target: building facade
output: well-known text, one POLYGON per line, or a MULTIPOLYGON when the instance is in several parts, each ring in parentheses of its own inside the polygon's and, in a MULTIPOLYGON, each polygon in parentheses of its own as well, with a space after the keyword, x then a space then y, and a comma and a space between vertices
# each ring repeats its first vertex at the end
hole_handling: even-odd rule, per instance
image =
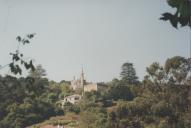
POLYGON ((97 83, 90 83, 86 82, 86 79, 85 81, 83 70, 82 71, 79 79, 76 79, 74 76, 74 78, 71 82, 71 87, 70 85, 71 89, 75 90, 80 89, 82 89, 84 93, 85 92, 97 91, 98 90, 97 83))
POLYGON ((56 103, 59 104, 63 109, 64 107, 64 105, 68 102, 72 104, 73 104, 77 103, 81 100, 82 96, 78 94, 73 94, 75 95, 71 95, 66 97, 62 100, 61 100, 58 102, 56 103))

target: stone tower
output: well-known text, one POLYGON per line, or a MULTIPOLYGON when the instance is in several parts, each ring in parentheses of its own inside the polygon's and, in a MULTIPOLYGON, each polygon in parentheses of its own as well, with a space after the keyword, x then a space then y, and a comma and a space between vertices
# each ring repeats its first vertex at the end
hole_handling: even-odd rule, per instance
POLYGON ((77 90, 78 89, 82 90, 82 97, 85 91, 86 92, 97 91, 98 89, 98 87, 96 83, 90 83, 86 82, 84 75, 83 69, 82 69, 79 79, 76 79, 75 76, 71 82, 71 87, 73 90, 77 90))
POLYGON ((83 69, 82 67, 81 77, 80 78, 80 82, 82 89, 82 97, 84 94, 84 86, 86 83, 85 82, 83 69))
POLYGON ((84 77, 83 68, 82 69, 80 80, 81 87, 83 87, 85 83, 84 77))

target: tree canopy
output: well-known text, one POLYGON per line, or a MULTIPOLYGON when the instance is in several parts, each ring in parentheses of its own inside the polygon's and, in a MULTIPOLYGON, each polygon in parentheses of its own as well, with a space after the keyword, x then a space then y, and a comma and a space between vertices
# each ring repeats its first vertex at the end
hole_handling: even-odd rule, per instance
POLYGON ((174 14, 167 12, 162 14, 162 17, 159 19, 166 21, 170 21, 171 25, 176 28, 178 28, 178 24, 179 24, 183 27, 185 26, 189 26, 191 29, 191 1, 189 0, 167 0, 168 5, 171 7, 176 9, 176 12, 174 14))
POLYGON ((127 84, 137 84, 138 80, 138 76, 137 78, 136 73, 134 66, 133 68, 133 63, 132 63, 126 62, 128 63, 124 63, 121 68, 121 72, 120 75, 122 80, 127 84))

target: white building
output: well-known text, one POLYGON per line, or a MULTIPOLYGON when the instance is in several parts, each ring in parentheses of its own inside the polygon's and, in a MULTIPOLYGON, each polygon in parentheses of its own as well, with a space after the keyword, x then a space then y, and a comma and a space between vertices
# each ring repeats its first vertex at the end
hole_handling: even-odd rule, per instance
POLYGON ((66 102, 72 103, 73 104, 78 103, 81 99, 81 95, 77 94, 73 94, 75 95, 71 95, 66 97, 62 100, 61 100, 58 102, 61 106, 63 108, 66 102))
POLYGON ((79 79, 75 79, 75 76, 74 78, 71 82, 71 86, 70 84, 71 89, 75 90, 80 89, 82 89, 83 90, 82 95, 76 94, 65 97, 64 99, 57 102, 57 104, 61 106, 63 109, 66 102, 68 102, 74 104, 80 101, 82 97, 84 92, 98 91, 98 88, 97 83, 87 83, 85 79, 84 80, 84 76, 83 69, 81 75, 79 79))

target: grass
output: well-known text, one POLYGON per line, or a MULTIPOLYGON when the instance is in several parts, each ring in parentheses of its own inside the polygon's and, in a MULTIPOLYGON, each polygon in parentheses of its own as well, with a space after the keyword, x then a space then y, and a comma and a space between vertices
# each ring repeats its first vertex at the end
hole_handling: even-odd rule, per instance
POLYGON ((33 125, 27 128, 41 128, 47 126, 51 126, 53 127, 59 125, 57 124, 62 125, 66 128, 72 128, 70 127, 74 128, 78 128, 79 126, 79 115, 77 115, 73 113, 67 113, 66 115, 62 116, 51 117, 50 119, 38 124, 33 125))

